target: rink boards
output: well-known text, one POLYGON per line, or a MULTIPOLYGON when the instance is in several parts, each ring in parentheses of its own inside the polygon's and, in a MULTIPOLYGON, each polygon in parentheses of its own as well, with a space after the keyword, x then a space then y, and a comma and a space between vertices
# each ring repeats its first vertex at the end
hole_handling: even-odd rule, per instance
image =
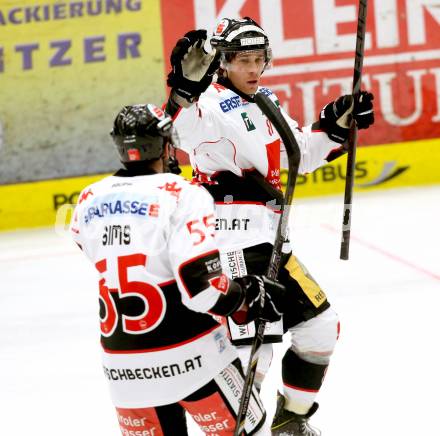
MULTIPOLYGON (((377 146, 359 147, 357 153, 355 176, 355 192, 367 191, 405 186, 423 185, 440 183, 440 138, 377 146)), ((53 225, 58 211, 61 223, 69 219, 69 209, 67 205, 76 203, 80 192, 85 186, 102 178, 108 174, 100 174, 91 176, 70 178, 0 186, 0 230, 5 230, 53 225)), ((345 184, 346 158, 342 157, 306 176, 299 175, 295 194, 298 198, 343 193, 345 184)), ((191 178, 191 167, 183 166, 183 176, 191 178)), ((287 180, 287 172, 281 171, 282 184, 287 180)))

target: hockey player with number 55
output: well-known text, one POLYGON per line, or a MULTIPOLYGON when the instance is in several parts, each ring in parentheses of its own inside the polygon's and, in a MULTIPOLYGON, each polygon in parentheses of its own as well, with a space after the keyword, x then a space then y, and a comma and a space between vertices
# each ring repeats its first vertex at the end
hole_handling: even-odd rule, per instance
MULTIPOLYGON (((160 109, 150 104, 124 107, 117 116, 111 133, 124 167, 115 174, 89 186, 82 191, 71 224, 72 237, 99 272, 100 321, 103 369, 109 384, 121 431, 123 436, 188 436, 185 411, 189 413, 206 434, 233 435, 244 379, 238 355, 228 339, 225 328, 210 315, 231 316, 239 323, 247 323, 261 316, 271 321, 280 320, 284 304, 284 287, 262 276, 249 275, 233 280, 224 275, 214 234, 215 220, 213 199, 205 189, 169 172, 169 147, 173 140, 172 119, 160 109)), ((265 411, 255 389, 251 400, 245 434, 266 436, 270 431, 265 423, 265 411)))
MULTIPOLYGON (((255 103, 253 96, 258 92, 264 93, 279 107, 279 100, 269 88, 259 86, 263 72, 271 66, 272 56, 267 34, 253 19, 246 17, 240 20, 224 18, 209 39, 206 30, 194 30, 187 33, 178 41, 171 54, 172 70, 168 76, 168 85, 172 88, 166 108, 173 117, 181 147, 189 156, 195 177, 214 197, 217 215, 216 235, 221 253, 222 264, 228 276, 232 278, 247 274, 262 274, 267 270, 279 218, 276 206, 282 199, 280 179, 280 167, 287 167, 286 153, 279 135, 255 103)), ((308 420, 318 408, 315 399, 320 388, 337 340, 339 328, 338 316, 330 305, 324 292, 294 255, 286 241, 278 280, 286 286, 287 301, 282 321, 271 325, 267 329, 256 373, 256 384, 261 384, 272 357, 271 343, 281 341, 283 333, 288 331, 291 336, 291 347, 286 351, 282 363, 283 393, 278 395, 277 410, 272 426, 273 435, 314 436, 321 433, 309 425, 308 420)), ((356 100, 351 95, 342 96, 324 107, 316 123, 301 128, 280 108, 294 134, 301 152, 299 172, 303 174, 311 172, 344 153, 343 144, 347 139, 351 120, 354 116, 359 128, 367 128, 374 122, 372 94, 363 91, 356 100)), ((237 346, 244 366, 248 363, 251 342, 255 330, 238 326, 232 318, 228 318, 228 325, 233 344, 237 346)))

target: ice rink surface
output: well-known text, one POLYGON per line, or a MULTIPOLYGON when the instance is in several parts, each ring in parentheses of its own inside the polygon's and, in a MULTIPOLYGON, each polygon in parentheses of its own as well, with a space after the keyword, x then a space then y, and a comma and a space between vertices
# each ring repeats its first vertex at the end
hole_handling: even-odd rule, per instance
MULTIPOLYGON (((415 436, 439 434, 440 350, 440 186, 354 194, 352 237, 349 262, 338 260, 343 196, 296 201, 292 216, 293 231, 292 240, 296 253, 325 290, 341 320, 341 335, 318 400, 320 408, 311 421, 326 436, 415 436)), ((98 307, 96 273, 74 244, 49 229, 0 233, 0 407, 2 419, 0 434, 6 436, 115 436, 120 434, 100 363, 98 328, 98 307)), ((279 368, 284 346, 277 345, 273 364, 263 386, 263 398, 270 416, 274 413, 276 389, 280 386, 279 368)), ((193 423, 189 423, 191 436, 200 435, 193 423)))

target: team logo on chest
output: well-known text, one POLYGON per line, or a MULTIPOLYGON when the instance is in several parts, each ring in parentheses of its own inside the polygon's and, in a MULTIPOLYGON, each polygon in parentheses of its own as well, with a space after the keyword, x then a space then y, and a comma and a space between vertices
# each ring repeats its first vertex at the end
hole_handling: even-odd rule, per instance
POLYGON ((255 130, 256 128, 252 121, 249 117, 246 112, 242 112, 241 115, 242 118, 248 132, 255 130))

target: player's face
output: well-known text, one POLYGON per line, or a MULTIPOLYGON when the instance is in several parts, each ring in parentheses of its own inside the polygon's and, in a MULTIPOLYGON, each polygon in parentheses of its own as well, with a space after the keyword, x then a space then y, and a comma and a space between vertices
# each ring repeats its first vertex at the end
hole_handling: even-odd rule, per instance
POLYGON ((228 78, 237 89, 246 94, 255 94, 259 85, 260 79, 263 72, 266 62, 264 50, 254 50, 256 51, 243 52, 239 52, 229 63, 227 67, 228 78))

